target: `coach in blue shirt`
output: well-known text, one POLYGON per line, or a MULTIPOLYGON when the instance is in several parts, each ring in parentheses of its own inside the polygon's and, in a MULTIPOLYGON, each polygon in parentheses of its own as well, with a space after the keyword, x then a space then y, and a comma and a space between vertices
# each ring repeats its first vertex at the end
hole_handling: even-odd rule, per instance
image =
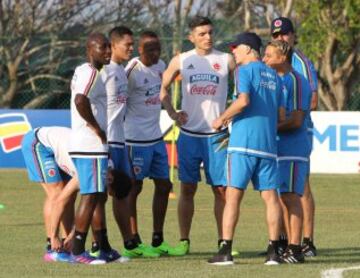
MULTIPOLYGON (((290 19, 285 17, 280 17, 273 20, 271 24, 271 35, 273 40, 277 40, 286 41, 293 49, 293 53, 291 61, 291 64, 294 70, 301 74, 309 82, 312 94, 311 105, 311 110, 316 110, 318 102, 318 92, 317 94, 318 87, 317 74, 312 63, 299 49, 294 47, 296 43, 296 35, 294 27, 290 19)), ((304 193, 301 199, 304 214, 303 233, 303 242, 302 249, 305 256, 316 256, 316 249, 313 242, 314 234, 315 201, 310 187, 309 174, 308 175, 306 181, 304 193)), ((313 123, 310 116, 305 119, 307 125, 310 145, 312 148, 313 134, 313 123)), ((310 169, 310 161, 308 165, 310 169)))
POLYGON ((232 130, 230 136, 228 150, 226 200, 223 217, 223 240, 218 254, 207 262, 217 265, 226 265, 233 264, 233 259, 231 255, 232 241, 235 228, 239 215, 239 207, 247 185, 251 179, 255 190, 259 190, 266 205, 266 213, 269 235, 269 244, 265 264, 270 265, 278 264, 280 259, 276 251, 279 237, 279 227, 281 219, 281 209, 277 191, 278 187, 276 159, 277 155, 277 147, 276 138, 279 108, 284 106, 282 90, 282 83, 275 70, 268 67, 260 61, 260 55, 261 39, 254 33, 245 32, 236 36, 236 40, 231 43, 232 51, 239 66, 236 77, 236 99, 222 115, 213 122, 213 128, 218 129, 232 120, 232 130))

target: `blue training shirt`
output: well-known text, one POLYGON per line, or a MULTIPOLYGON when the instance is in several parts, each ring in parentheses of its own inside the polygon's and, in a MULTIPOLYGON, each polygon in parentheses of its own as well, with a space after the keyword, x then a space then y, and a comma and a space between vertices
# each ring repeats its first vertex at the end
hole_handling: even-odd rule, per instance
MULTIPOLYGON (((293 69, 299 73, 308 80, 311 89, 311 93, 316 92, 318 89, 318 83, 317 74, 313 64, 300 50, 295 48, 292 57, 292 65, 293 69)), ((309 113, 309 117, 307 117, 306 121, 310 132, 312 133, 313 123, 309 113)))
POLYGON ((232 128, 229 141, 228 152, 238 152, 254 156, 266 158, 276 159, 277 155, 277 146, 276 137, 277 133, 278 111, 279 107, 284 105, 284 97, 282 91, 283 86, 280 78, 274 70, 270 68, 260 61, 256 61, 239 67, 236 76, 236 94, 244 93, 249 95, 250 103, 241 113, 235 116, 232 122, 232 128))
POLYGON ((292 111, 300 110, 305 113, 304 121, 301 127, 295 130, 286 132, 278 132, 279 139, 278 144, 278 158, 281 160, 300 160, 307 161, 308 157, 310 154, 311 150, 309 138, 307 134, 307 124, 306 119, 310 116, 311 98, 312 92, 309 83, 302 75, 295 71, 290 71, 290 72, 281 77, 284 86, 287 94, 285 106, 286 110, 286 118, 288 118, 292 111))

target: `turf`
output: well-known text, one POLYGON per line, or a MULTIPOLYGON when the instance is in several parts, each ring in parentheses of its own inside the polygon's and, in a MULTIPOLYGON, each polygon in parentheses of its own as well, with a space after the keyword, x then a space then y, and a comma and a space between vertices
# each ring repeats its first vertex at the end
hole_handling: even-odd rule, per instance
MULTIPOLYGON (((200 183, 196 198, 196 209, 191 232, 191 255, 176 258, 164 257, 157 259, 135 259, 127 264, 111 264, 100 266, 71 265, 59 263, 43 263, 42 258, 44 250, 44 233, 42 215, 42 202, 44 194, 39 185, 28 182, 26 174, 23 170, 2 171, 0 173, 0 203, 6 207, 0 210, 0 277, 133 277, 303 277, 320 277, 322 270, 338 267, 347 267, 360 265, 360 239, 359 235, 360 225, 360 175, 313 175, 311 181, 317 207, 316 216, 316 243, 319 254, 316 258, 310 259, 303 265, 284 265, 272 267, 263 265, 264 258, 258 256, 259 252, 263 251, 267 244, 266 228, 264 218, 264 206, 258 194, 250 188, 246 194, 241 209, 241 216, 236 232, 234 247, 241 254, 235 258, 236 265, 228 267, 209 266, 206 261, 216 250, 217 240, 215 224, 212 212, 213 196, 208 186, 200 183)), ((145 242, 149 243, 151 236, 151 199, 153 187, 150 181, 146 181, 138 206, 140 232, 145 242)), ((170 200, 165 229, 165 239, 172 245, 177 244, 178 236, 176 209, 177 201, 170 200)), ((122 241, 112 216, 110 207, 108 207, 108 225, 109 235, 113 248, 118 249, 122 248, 122 241)), ((344 277, 360 277, 360 270, 345 272, 344 277)), ((175 187, 175 192, 179 191, 178 183, 175 187)))

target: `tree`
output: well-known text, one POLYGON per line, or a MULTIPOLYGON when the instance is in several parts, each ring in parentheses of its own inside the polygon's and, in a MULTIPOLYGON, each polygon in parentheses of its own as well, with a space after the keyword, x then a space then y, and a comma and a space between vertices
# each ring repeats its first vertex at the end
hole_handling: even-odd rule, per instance
POLYGON ((85 59, 85 52, 83 47, 86 36, 93 31, 105 31, 112 24, 127 23, 132 24, 141 14, 141 1, 130 1, 122 0, 107 2, 95 0, 0 0, 0 107, 12 107, 18 95, 30 101, 20 104, 27 108, 33 108, 40 107, 50 99, 57 95, 69 95, 69 82, 75 66, 79 61, 85 59))
POLYGON ((316 1, 304 1, 296 6, 297 17, 302 20, 299 30, 299 41, 301 46, 316 63, 319 79, 319 93, 320 99, 324 107, 328 110, 343 110, 347 108, 348 101, 356 85, 359 85, 360 63, 360 0, 329 1, 320 0, 316 1))

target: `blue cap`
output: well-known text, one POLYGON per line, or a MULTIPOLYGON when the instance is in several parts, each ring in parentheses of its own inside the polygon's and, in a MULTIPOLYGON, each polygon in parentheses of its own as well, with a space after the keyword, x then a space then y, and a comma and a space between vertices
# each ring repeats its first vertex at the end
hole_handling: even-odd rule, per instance
POLYGON ((261 39, 256 33, 250 32, 242 32, 244 33, 237 34, 235 37, 234 41, 230 42, 229 45, 231 47, 235 47, 242 44, 246 45, 259 52, 262 45, 261 39))
POLYGON ((291 32, 294 33, 294 28, 292 23, 290 19, 285 17, 280 17, 275 19, 274 19, 271 24, 271 34, 279 33, 282 34, 287 34, 291 32))

